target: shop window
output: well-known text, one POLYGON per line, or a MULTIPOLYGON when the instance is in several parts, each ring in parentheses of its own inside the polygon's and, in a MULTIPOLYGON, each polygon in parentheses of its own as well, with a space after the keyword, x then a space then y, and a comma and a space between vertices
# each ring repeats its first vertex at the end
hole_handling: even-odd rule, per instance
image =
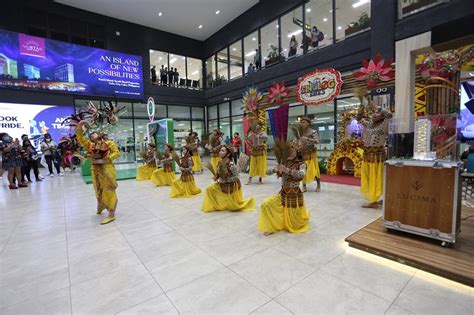
POLYGON ((307 106, 307 116, 312 119, 312 124, 311 128, 318 131, 320 142, 317 146, 318 152, 318 156, 327 158, 334 149, 334 134, 335 130, 334 111, 334 102, 328 102, 330 103, 323 104, 316 106, 307 106))
POLYGON ((146 132, 137 132, 138 137, 139 138, 135 139, 132 119, 127 119, 121 118, 118 124, 116 124, 112 132, 108 134, 110 139, 113 139, 115 143, 116 143, 121 154, 118 159, 114 160, 114 163, 134 163, 136 160, 136 146, 141 147, 139 146, 145 142, 146 132))
POLYGON ((231 80, 242 76, 243 69, 242 54, 242 43, 241 39, 230 46, 229 55, 230 78, 231 80))
POLYGON ((226 118, 220 118, 219 121, 219 127, 221 131, 224 135, 223 137, 226 144, 230 144, 231 128, 230 116, 226 118))
POLYGON ((208 120, 217 119, 218 117, 217 110, 218 112, 217 105, 213 105, 215 106, 211 106, 207 107, 208 115, 208 120))
POLYGON ((371 5, 370 0, 336 0, 336 40, 343 40, 344 38, 358 34, 370 28, 370 13, 371 5))
POLYGON ((225 117, 229 117, 230 115, 229 102, 224 102, 219 105, 219 117, 221 118, 225 117))
POLYGON ((202 107, 192 107, 192 116, 193 120, 197 119, 201 119, 204 120, 204 108, 202 107))
POLYGON ((176 119, 177 118, 184 118, 189 119, 190 117, 190 107, 186 106, 176 106, 168 105, 168 117, 176 119))
POLYGON ((169 54, 169 64, 168 81, 168 85, 178 87, 178 86, 182 87, 186 86, 186 58, 183 56, 173 54, 169 54))
MULTIPOLYGON (((243 141, 245 138, 243 126, 243 117, 241 116, 236 116, 232 117, 232 133, 231 138, 232 140, 234 133, 238 132, 240 137, 243 141)), ((244 152, 244 145, 242 142, 241 151, 242 152, 244 152)))
POLYGON ((281 42, 283 51, 283 55, 289 58, 299 55, 303 53, 303 26, 302 7, 298 7, 297 9, 291 11, 285 15, 281 19, 281 42))
POLYGON ((205 135, 204 125, 204 121, 199 121, 193 120, 192 123, 192 130, 198 133, 199 140, 200 139, 202 139, 203 135, 205 135))
POLYGON ((332 0, 312 0, 307 2, 305 6, 306 14, 305 12, 306 23, 305 32, 306 36, 304 44, 307 45, 307 50, 310 51, 332 44, 333 40, 333 25, 332 0))
POLYGON ((236 115, 242 115, 243 113, 243 107, 242 100, 240 99, 235 100, 231 101, 231 113, 233 116, 236 115))
POLYGON ((281 50, 279 47, 278 32, 279 25, 277 20, 276 20, 261 28, 261 46, 262 66, 267 67, 280 62, 282 57, 281 50))
POLYGON ((206 60, 206 74, 207 88, 209 89, 213 87, 214 87, 215 83, 216 72, 215 69, 215 56, 213 55, 206 60))
MULTIPOLYGON (((157 77, 156 84, 167 85, 168 83, 168 77, 163 75, 165 71, 168 71, 168 53, 159 51, 151 50, 149 51, 150 55, 150 67, 155 67, 155 69, 157 77)), ((150 76, 151 78, 151 74, 150 72, 150 76)))
POLYGON ((299 123, 299 119, 303 116, 304 116, 304 106, 300 105, 292 105, 294 106, 290 106, 289 110, 288 127, 289 125, 288 132, 288 139, 290 140, 294 138, 294 135, 290 127, 295 125, 299 123))
POLYGON ((175 148, 176 150, 180 150, 186 143, 185 141, 185 137, 189 135, 189 133, 191 130, 191 122, 187 120, 175 120, 173 125, 174 127, 174 136, 175 148))
POLYGON ((245 73, 249 73, 249 71, 252 72, 254 67, 256 67, 256 51, 258 48, 258 33, 257 31, 245 37, 243 42, 244 46, 244 63, 245 73))
MULTIPOLYGON (((187 60, 187 79, 192 81, 189 83, 193 89, 194 88, 200 89, 202 85, 202 61, 198 59, 188 57, 187 60)), ((185 83, 188 85, 188 81, 185 83)))
POLYGON ((228 77, 228 71, 229 59, 228 54, 227 47, 217 53, 217 75, 215 83, 216 86, 227 82, 229 78, 228 77))
POLYGON ((217 119, 215 120, 209 120, 208 123, 208 134, 210 134, 214 131, 213 130, 218 128, 218 123, 217 119))

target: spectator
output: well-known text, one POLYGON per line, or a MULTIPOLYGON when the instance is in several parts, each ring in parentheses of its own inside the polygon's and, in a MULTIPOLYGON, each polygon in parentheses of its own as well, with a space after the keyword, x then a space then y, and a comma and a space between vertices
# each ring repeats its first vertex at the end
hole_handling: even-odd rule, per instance
POLYGON ((247 69, 247 73, 251 73, 255 72, 255 68, 253 64, 251 63, 250 63, 247 69))
POLYGON ((164 72, 164 84, 162 85, 167 85, 168 83, 168 72, 169 74, 168 69, 169 68, 165 67, 164 72))
POLYGON ((151 71, 151 75, 152 83, 155 84, 156 82, 157 77, 156 72, 156 68, 157 67, 153 66, 150 71, 151 71))
POLYGON ((261 70, 261 56, 258 48, 256 49, 255 50, 254 61, 256 68, 256 70, 261 70))
POLYGON ((177 69, 178 68, 174 68, 174 84, 177 85, 179 84, 179 73, 177 69))
POLYGON ((164 65, 162 65, 160 71, 160 84, 162 85, 166 85, 166 71, 164 67, 164 65))
POLYGON ((232 146, 234 150, 233 153, 233 158, 234 164, 237 164, 238 160, 240 156, 240 150, 242 143, 242 141, 240 137, 238 132, 235 132, 232 141, 232 146))
POLYGON ((22 145, 23 147, 25 160, 22 169, 22 180, 23 182, 25 175, 28 182, 32 182, 30 175, 31 169, 33 169, 36 181, 41 181, 39 174, 39 165, 38 167, 39 159, 38 154, 36 150, 28 138, 24 138, 22 145))
POLYGON ((168 85, 171 86, 173 85, 174 73, 172 66, 168 72, 168 85))
POLYGON ((288 57, 291 57, 296 55, 297 51, 298 43, 296 39, 295 35, 293 35, 290 40, 289 46, 289 50, 288 57))
POLYGON ((27 183, 23 182, 20 182, 21 178, 21 174, 22 160, 20 157, 21 151, 21 147, 18 139, 13 140, 13 138, 6 133, 0 133, 0 151, 2 155, 2 168, 8 172, 8 176, 9 186, 10 189, 17 189, 18 187, 28 187, 27 183), (15 185, 14 177, 18 178, 19 184, 17 188, 16 183, 15 185))
POLYGON ((324 38, 324 34, 318 30, 319 29, 315 26, 313 26, 311 33, 311 46, 314 48, 318 47, 320 40, 321 42, 324 38))
POLYGON ((44 136, 44 140, 41 144, 41 150, 45 156, 46 164, 47 162, 50 177, 54 177, 53 170, 53 163, 58 175, 62 176, 63 175, 60 171, 60 158, 56 142, 52 139, 50 134, 46 133, 44 136))

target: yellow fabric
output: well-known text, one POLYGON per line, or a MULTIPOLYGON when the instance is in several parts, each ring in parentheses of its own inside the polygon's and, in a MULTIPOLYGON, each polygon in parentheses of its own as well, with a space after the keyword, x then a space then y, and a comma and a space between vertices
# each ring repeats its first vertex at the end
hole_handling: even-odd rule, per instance
POLYGON ((216 157, 212 156, 211 159, 211 163, 214 169, 215 170, 216 170, 218 162, 222 160, 220 157, 216 157))
POLYGON ((156 167, 155 166, 151 166, 147 164, 140 166, 137 169, 137 171, 136 180, 141 181, 145 180, 149 180, 151 178, 152 174, 156 169, 156 167))
POLYGON ((171 198, 192 197, 201 193, 201 189, 195 185, 195 182, 193 177, 190 181, 184 182, 180 179, 174 181, 171 186, 170 195, 171 198))
POLYGON ((262 178, 266 177, 267 167, 267 155, 265 150, 262 156, 250 156, 250 165, 249 176, 252 177, 257 176, 262 178))
POLYGON ((196 154, 192 156, 193 165, 192 170, 195 171, 201 171, 203 169, 201 160, 200 156, 196 154))
POLYGON ((383 162, 369 162, 363 161, 361 168, 361 192, 364 197, 371 203, 376 203, 383 193, 383 162))
POLYGON ((279 194, 272 196, 265 199, 260 206, 259 217, 257 228, 260 231, 268 233, 274 233, 283 230, 285 230, 291 233, 303 233, 309 230, 309 217, 310 215, 303 202, 303 207, 292 208, 282 205, 281 198, 279 194))
POLYGON ((154 170, 150 178, 151 182, 157 186, 171 186, 176 179, 175 173, 173 172, 165 172, 164 168, 160 168, 155 170, 154 170))
POLYGON ((234 189, 233 193, 224 193, 218 183, 214 183, 209 185, 206 189, 204 199, 201 210, 205 212, 218 211, 222 211, 226 210, 231 211, 253 211, 255 208, 255 200, 253 197, 245 199, 243 197, 242 189, 234 189))
POLYGON ((314 178, 320 178, 320 171, 318 157, 316 152, 312 153, 311 154, 311 159, 305 161, 306 167, 306 172, 305 176, 303 180, 303 184, 307 184, 310 183, 316 179, 314 178))
MULTIPOLYGON (((119 157, 120 153, 115 143, 110 140, 106 141, 109 151, 105 159, 111 160, 101 165, 91 164, 92 182, 95 192, 98 204, 97 207, 97 211, 100 211, 104 209, 111 211, 115 211, 117 205, 118 199, 115 191, 117 187, 115 167, 111 161, 119 157)), ((77 128, 76 133, 79 144, 84 147, 85 150, 90 151, 91 143, 84 135, 82 128, 77 128)))

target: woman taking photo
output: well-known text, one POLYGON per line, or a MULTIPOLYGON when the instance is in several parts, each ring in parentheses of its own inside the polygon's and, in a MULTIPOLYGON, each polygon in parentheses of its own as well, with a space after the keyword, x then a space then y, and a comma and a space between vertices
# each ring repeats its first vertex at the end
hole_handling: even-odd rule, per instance
POLYGON ((24 164, 22 168, 22 181, 26 175, 27 182, 32 182, 30 175, 31 169, 33 169, 36 181, 42 181, 39 175, 39 168, 38 164, 39 160, 38 154, 36 150, 32 145, 28 138, 23 138, 23 142, 24 160, 24 164))
POLYGON ((291 38, 289 45, 289 50, 288 57, 291 57, 296 55, 297 51, 298 43, 294 34, 291 38))
POLYGON ((21 178, 22 157, 21 159, 22 150, 18 139, 13 140, 13 138, 6 133, 0 133, 0 149, 2 156, 2 169, 8 172, 9 189, 15 189, 24 187, 28 187, 27 182, 20 182, 21 178), (18 188, 15 183, 14 176, 19 181, 18 188))
POLYGON ((53 163, 58 175, 62 176, 63 175, 60 170, 60 158, 56 142, 52 139, 50 134, 46 133, 44 136, 44 140, 41 144, 41 151, 43 152, 46 162, 48 166, 49 174, 50 177, 54 177, 53 170, 53 163))

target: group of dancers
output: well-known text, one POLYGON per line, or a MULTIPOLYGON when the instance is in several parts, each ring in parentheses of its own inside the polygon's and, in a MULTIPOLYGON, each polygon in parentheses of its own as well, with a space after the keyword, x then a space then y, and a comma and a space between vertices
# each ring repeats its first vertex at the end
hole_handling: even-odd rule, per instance
MULTIPOLYGON (((247 184, 252 184, 252 177, 259 177, 259 185, 267 174, 277 174, 281 179, 281 188, 276 195, 264 199, 260 207, 257 229, 267 235, 284 230, 291 233, 302 233, 308 231, 310 214, 305 205, 303 193, 307 191, 307 184, 317 181, 316 192, 321 191, 320 174, 316 146, 319 142, 318 132, 311 128, 311 119, 303 116, 295 129, 295 138, 290 141, 277 141, 275 145, 275 154, 278 162, 275 168, 267 170, 266 142, 267 136, 260 122, 248 132, 246 141, 250 146, 250 170, 247 184)), ((171 186, 170 198, 189 197, 199 195, 202 191, 196 184, 193 174, 203 171, 202 161, 198 153, 199 140, 193 131, 186 140, 186 144, 182 147, 180 156, 176 153, 172 145, 165 145, 163 153, 159 152, 153 143, 149 143, 144 158, 144 165, 137 169, 137 180, 149 180, 157 186, 171 186), (179 167, 180 177, 176 179, 174 163, 179 167)), ((220 211, 254 211, 256 200, 252 197, 244 199, 239 173, 239 167, 233 161, 234 148, 224 143, 219 130, 214 130, 210 137, 208 147, 211 153, 211 162, 206 165, 213 175, 213 183, 206 188, 201 210, 205 212, 220 211)), ((120 155, 114 142, 107 139, 106 135, 95 132, 90 134, 89 139, 85 139, 82 121, 76 129, 78 141, 83 146, 92 162, 93 183, 98 202, 97 211, 98 215, 106 208, 110 214, 100 224, 106 224, 115 220, 115 212, 117 204, 115 171, 112 161, 120 155)), ((363 206, 375 208, 382 193, 383 164, 385 144, 381 145, 386 137, 386 122, 391 114, 371 104, 372 115, 370 119, 363 118, 364 107, 359 113, 358 118, 367 129, 364 138, 366 149, 362 165, 362 183, 361 190, 370 203, 363 206)))

